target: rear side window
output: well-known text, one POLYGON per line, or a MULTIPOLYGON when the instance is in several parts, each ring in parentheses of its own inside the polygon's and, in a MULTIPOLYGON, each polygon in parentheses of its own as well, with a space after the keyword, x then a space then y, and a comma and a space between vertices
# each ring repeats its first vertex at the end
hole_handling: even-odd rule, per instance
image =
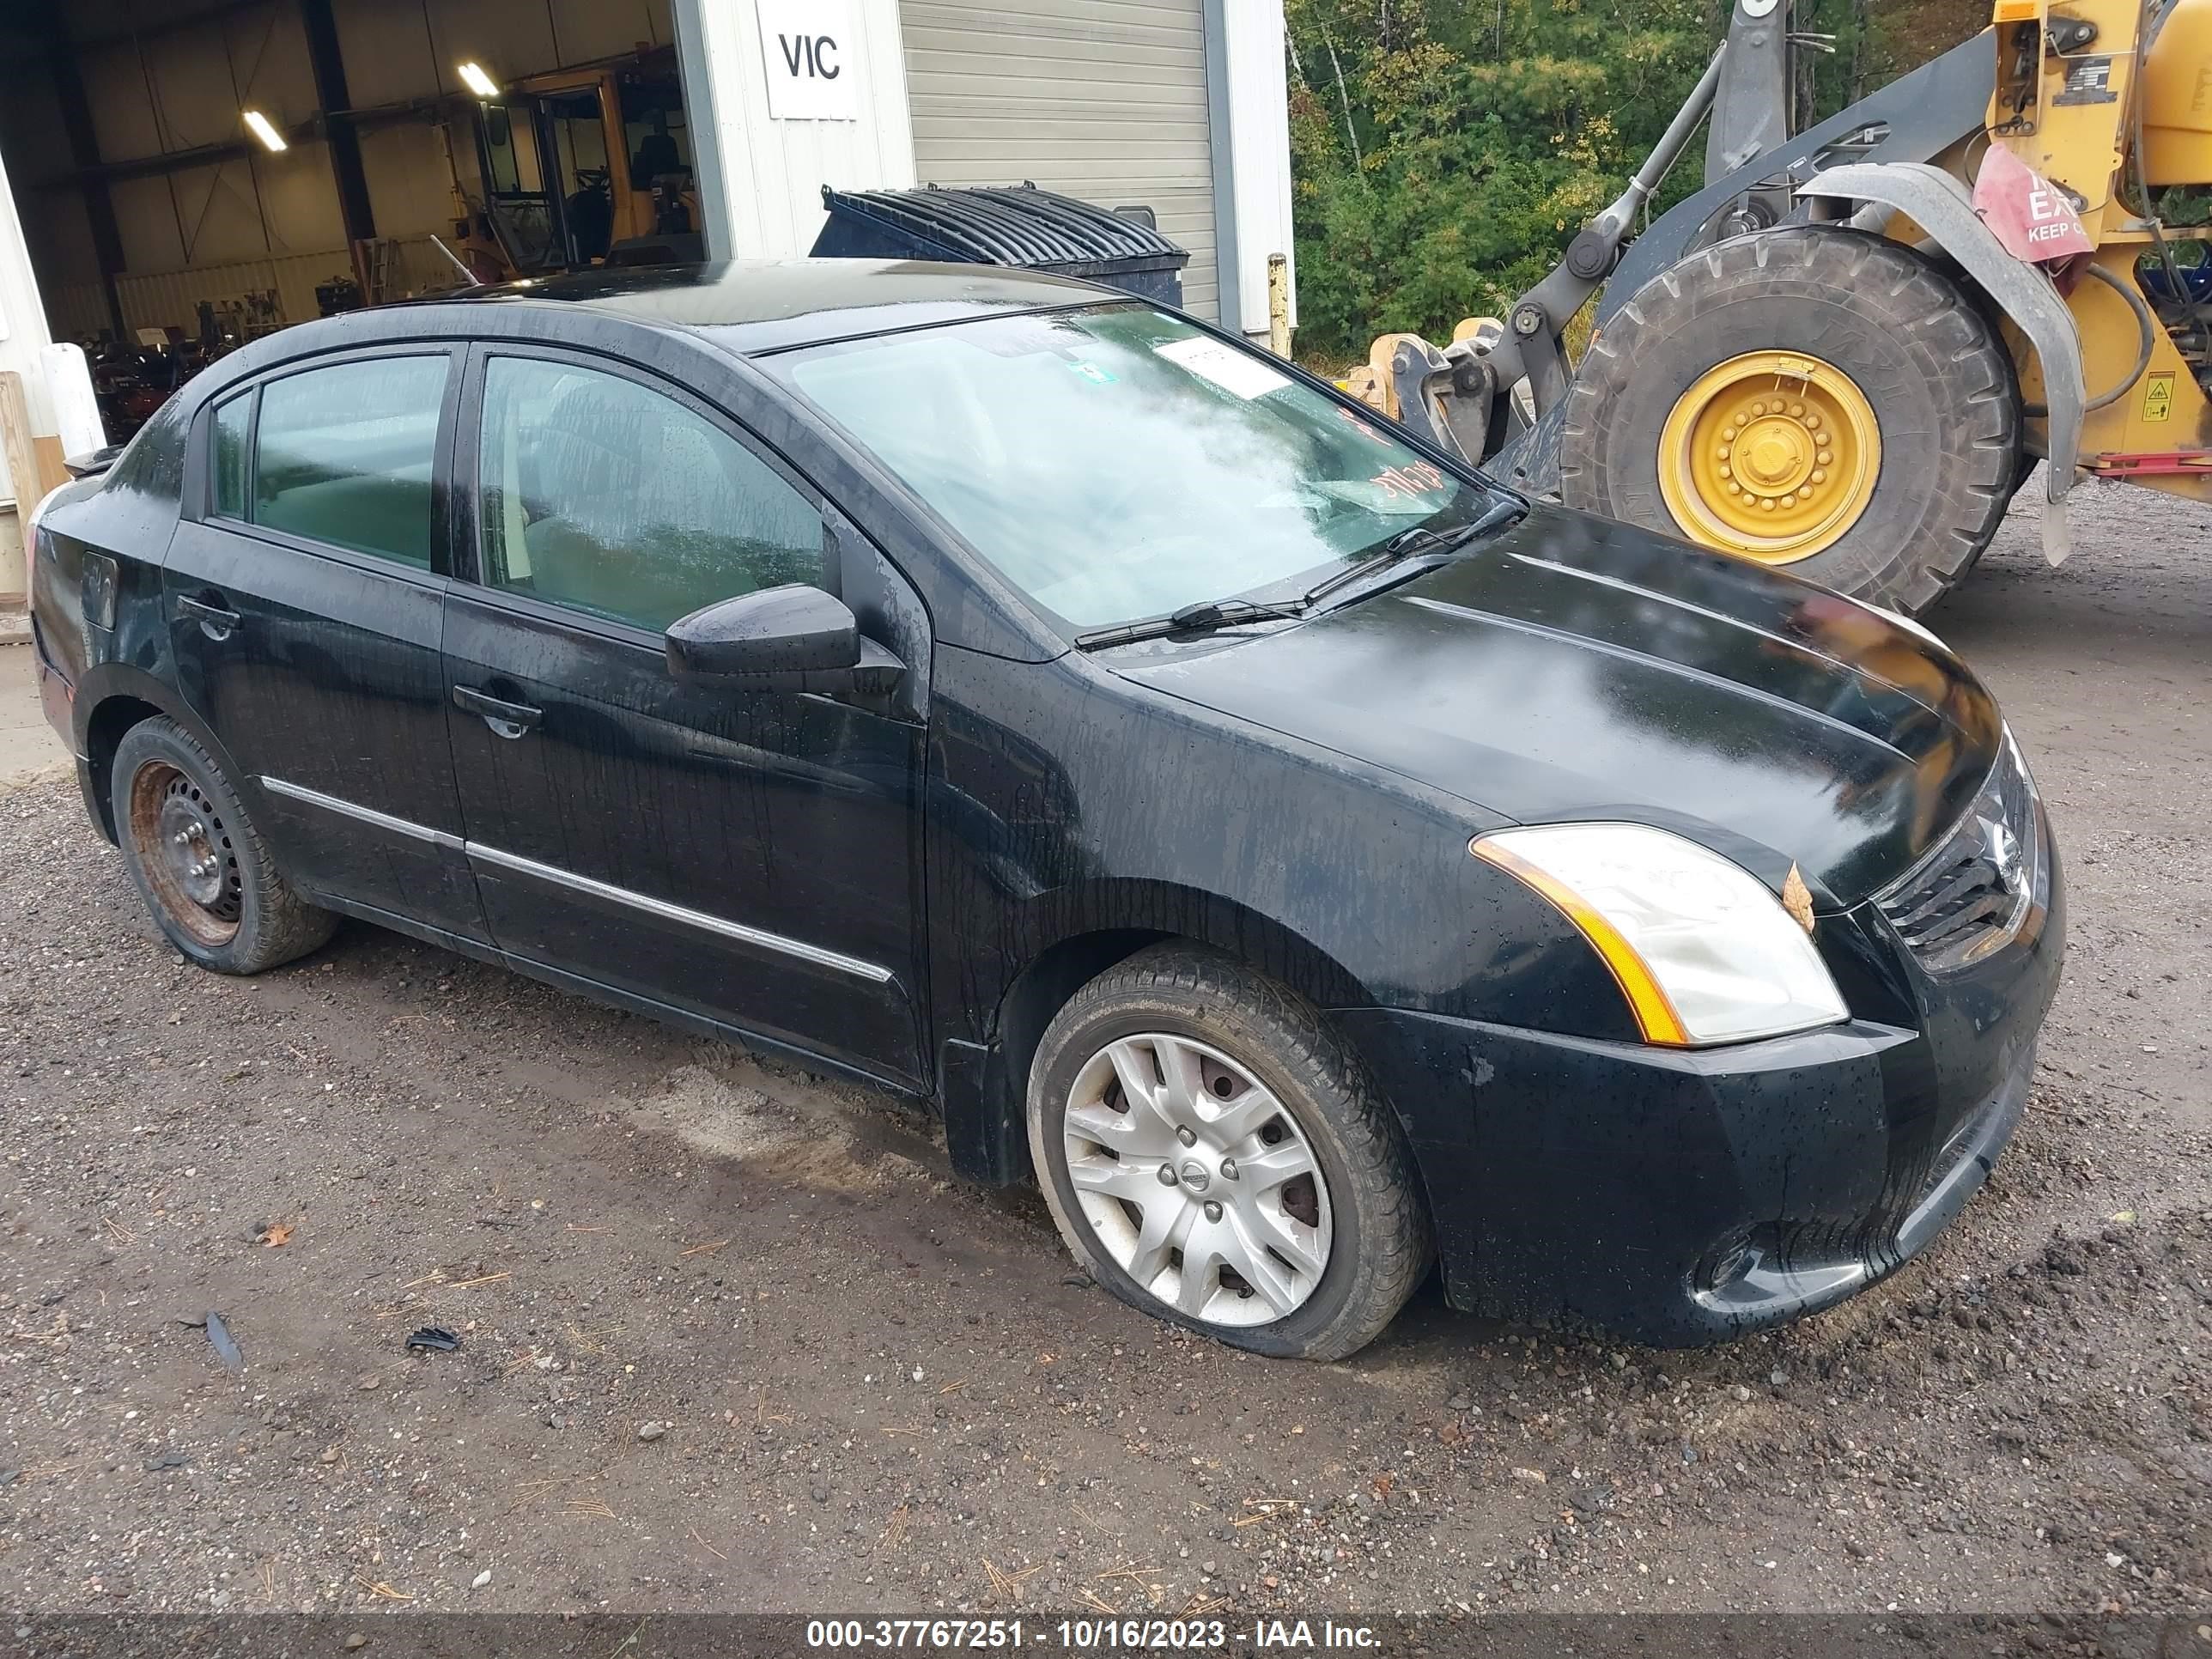
POLYGON ((448 358, 441 355, 356 361, 286 376, 264 385, 256 436, 252 520, 261 526, 422 568, 430 563, 432 478, 448 358))
POLYGON ((214 510, 218 516, 243 520, 246 516, 246 484, 251 434, 252 393, 234 398, 216 409, 214 428, 214 510))
POLYGON ((173 506, 180 491, 185 469, 186 426, 179 400, 173 395, 129 443, 107 477, 106 489, 167 500, 173 506))
POLYGON ((486 583, 658 631, 678 617, 719 600, 787 583, 822 584, 824 567, 823 520, 806 498, 730 434, 673 398, 623 378, 554 362, 496 356, 487 364, 480 453, 481 547, 486 583))

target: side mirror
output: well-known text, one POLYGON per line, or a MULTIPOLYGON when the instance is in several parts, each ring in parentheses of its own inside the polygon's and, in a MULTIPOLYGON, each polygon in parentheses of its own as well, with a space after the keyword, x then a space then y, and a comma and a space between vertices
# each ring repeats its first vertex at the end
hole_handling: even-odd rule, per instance
POLYGON ((665 650, 672 675, 688 683, 726 685, 733 690, 831 692, 854 690, 878 694, 890 690, 904 668, 890 653, 861 637, 854 614, 842 600, 821 589, 802 584, 790 584, 736 597, 696 611, 670 624, 665 634, 665 650))

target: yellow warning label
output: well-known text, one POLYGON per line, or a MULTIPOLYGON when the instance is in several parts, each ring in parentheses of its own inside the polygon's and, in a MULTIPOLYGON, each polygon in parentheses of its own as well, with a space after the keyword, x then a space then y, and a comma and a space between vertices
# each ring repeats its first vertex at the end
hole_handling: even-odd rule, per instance
POLYGON ((2144 423, 2165 422, 2170 420, 2173 401, 2174 374, 2169 370, 2150 374, 2147 379, 2139 416, 2144 423))

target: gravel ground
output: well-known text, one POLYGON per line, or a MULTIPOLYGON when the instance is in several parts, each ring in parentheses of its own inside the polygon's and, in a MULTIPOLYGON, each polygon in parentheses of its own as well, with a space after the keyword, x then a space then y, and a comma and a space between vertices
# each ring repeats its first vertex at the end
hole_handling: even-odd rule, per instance
POLYGON ((1324 1369, 1255 1360, 1156 1327, 1074 1276, 1036 1200, 956 1182, 929 1122, 890 1098, 796 1073, 363 927, 294 968, 249 982, 199 974, 159 943, 122 871, 54 773, 1 786, 0 1094, 0 1601, 29 1610, 937 1610, 1378 1613, 1414 1609, 2168 1611, 2212 1605, 2212 1120, 2205 1090, 2212 566, 2205 511, 2145 493, 2094 489, 2077 507, 2075 561, 2047 572, 2019 519, 1936 624, 1979 665, 2004 702, 2051 799, 2073 883, 2073 950, 2026 1124, 1990 1188, 1929 1255, 1869 1295, 1786 1333, 1695 1355, 1566 1343, 1455 1316, 1431 1286, 1382 1342, 1324 1369), (234 1376, 195 1323, 214 1310, 245 1355, 234 1376), (406 1334, 434 1322, 460 1334, 458 1352, 406 1354, 406 1334))

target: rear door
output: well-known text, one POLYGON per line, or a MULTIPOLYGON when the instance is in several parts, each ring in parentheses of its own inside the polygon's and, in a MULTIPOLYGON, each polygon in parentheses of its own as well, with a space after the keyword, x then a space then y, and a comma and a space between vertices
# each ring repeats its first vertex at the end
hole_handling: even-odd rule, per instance
POLYGON ((762 588, 803 581, 840 592, 847 556, 877 558, 814 490, 737 422, 678 386, 608 360, 503 344, 478 347, 457 456, 474 555, 450 592, 445 642, 453 749, 470 856, 495 943, 512 954, 603 987, 693 1012, 896 1081, 921 1079, 916 970, 922 721, 898 699, 711 689, 677 681, 667 670, 663 629, 700 606, 762 588))
POLYGON ((446 729, 441 649, 446 553, 441 458, 449 451, 459 380, 459 354, 442 345, 410 345, 309 359, 252 384, 201 413, 192 437, 185 507, 164 572, 164 597, 183 694, 264 795, 269 833, 288 873, 302 889, 473 940, 485 936, 471 879, 459 850, 460 815, 446 729))

